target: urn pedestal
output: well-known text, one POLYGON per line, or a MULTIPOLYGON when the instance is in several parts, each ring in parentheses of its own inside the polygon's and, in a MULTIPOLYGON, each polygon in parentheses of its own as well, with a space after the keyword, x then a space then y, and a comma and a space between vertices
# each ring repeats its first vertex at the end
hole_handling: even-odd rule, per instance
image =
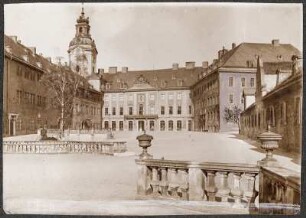
POLYGON ((148 153, 147 150, 151 145, 151 142, 153 138, 152 136, 144 133, 144 134, 138 136, 137 139, 139 143, 139 148, 140 146, 143 150, 141 154, 139 156, 140 159, 151 159, 154 157, 148 153))

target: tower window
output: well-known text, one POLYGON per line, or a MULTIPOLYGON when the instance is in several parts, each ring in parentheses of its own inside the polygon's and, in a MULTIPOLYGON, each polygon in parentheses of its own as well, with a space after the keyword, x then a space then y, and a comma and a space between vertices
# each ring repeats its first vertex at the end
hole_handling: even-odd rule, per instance
POLYGON ((79 30, 80 33, 82 33, 82 27, 80 27, 79 30))
POLYGON ((80 68, 78 64, 76 67, 76 72, 79 72, 80 68))

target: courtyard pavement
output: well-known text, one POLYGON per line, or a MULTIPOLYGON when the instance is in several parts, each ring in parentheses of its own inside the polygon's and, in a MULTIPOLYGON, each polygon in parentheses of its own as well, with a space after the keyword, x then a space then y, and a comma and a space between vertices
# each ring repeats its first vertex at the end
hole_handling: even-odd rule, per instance
MULTIPOLYGON (((193 208, 194 213, 188 208, 175 210, 182 207, 178 204, 163 207, 163 210, 156 209, 155 213, 147 208, 159 208, 160 204, 167 204, 156 201, 139 203, 139 201, 135 201, 136 193, 137 170, 135 160, 141 151, 136 138, 139 132, 115 132, 115 138, 127 140, 128 152, 111 156, 107 156, 95 154, 20 154, 3 154, 3 189, 4 209, 8 212, 31 213, 27 206, 32 205, 31 209, 33 213, 39 212, 46 213, 46 209, 42 205, 47 205, 62 214, 63 210, 67 209, 67 214, 86 214, 86 210, 90 214, 124 214, 137 215, 181 214, 211 213, 212 210, 201 207, 193 208), (100 205, 94 212, 90 213, 92 206, 88 206, 89 202, 100 205), (72 212, 71 207, 78 207, 76 211, 72 212), (107 202, 116 206, 107 206, 107 202), (108 210, 104 208, 114 208, 108 210)), ((244 140, 234 134, 225 133, 175 132, 153 132, 152 146, 148 151, 155 158, 161 158, 179 160, 232 163, 241 163, 256 164, 259 159, 265 158, 265 153, 258 147, 259 143, 244 140)), ((296 171, 301 172, 298 155, 289 154, 280 150, 275 157, 283 166, 296 171)), ((36 135, 14 137, 14 140, 36 140, 36 135)), ((221 213, 216 207, 213 211, 221 213)), ((9 137, 3 140, 11 140, 9 137)))

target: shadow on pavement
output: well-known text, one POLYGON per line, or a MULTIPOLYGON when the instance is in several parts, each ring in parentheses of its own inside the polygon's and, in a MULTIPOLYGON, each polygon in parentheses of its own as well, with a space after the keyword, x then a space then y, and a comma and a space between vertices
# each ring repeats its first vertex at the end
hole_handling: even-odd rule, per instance
MULTIPOLYGON (((253 146, 254 147, 250 149, 264 154, 267 153, 259 146, 261 145, 259 141, 257 141, 250 139, 245 136, 241 135, 237 133, 233 133, 235 134, 231 134, 229 138, 232 138, 241 140, 253 146)), ((285 150, 281 148, 280 148, 272 152, 276 155, 284 156, 291 159, 291 163, 292 162, 295 164, 301 165, 301 155, 298 153, 294 152, 290 152, 285 150)))

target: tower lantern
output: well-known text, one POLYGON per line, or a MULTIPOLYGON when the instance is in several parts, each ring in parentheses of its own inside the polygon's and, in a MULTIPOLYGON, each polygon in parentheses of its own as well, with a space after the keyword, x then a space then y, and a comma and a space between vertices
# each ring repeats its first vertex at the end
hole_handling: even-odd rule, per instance
POLYGON ((75 27, 76 27, 75 37, 70 42, 68 51, 70 68, 75 72, 85 77, 89 76, 94 73, 95 73, 96 69, 96 59, 98 54, 94 40, 91 37, 90 32, 89 17, 85 17, 84 8, 82 5, 82 10, 80 16, 77 18, 75 27))

